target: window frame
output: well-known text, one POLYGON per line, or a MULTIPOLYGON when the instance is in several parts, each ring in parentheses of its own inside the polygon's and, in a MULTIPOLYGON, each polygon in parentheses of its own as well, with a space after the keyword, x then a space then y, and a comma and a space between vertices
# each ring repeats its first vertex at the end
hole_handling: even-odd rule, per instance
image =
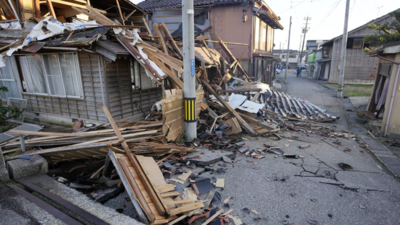
MULTIPOLYGON (((14 82, 14 84, 15 84, 18 96, 9 96, 9 92, 5 92, 7 99, 2 99, 0 95, 0 100, 2 101, 6 100, 6 102, 7 102, 9 98, 17 98, 21 99, 22 98, 22 94, 21 88, 19 84, 20 84, 19 76, 16 76, 17 73, 18 75, 18 70, 16 69, 15 58, 14 56, 10 56, 12 57, 7 57, 3 59, 9 61, 10 71, 11 69, 13 79, 4 79, 0 78, 0 81, 4 87, 4 81, 7 82, 14 82)), ((7 61, 6 64, 7 66, 7 61)))
MULTIPOLYGON (((46 93, 38 93, 28 92, 26 88, 22 88, 22 94, 55 97, 61 98, 80 99, 85 99, 81 74, 78 53, 76 52, 67 52, 63 53, 42 53, 17 55, 19 60, 18 60, 21 67, 21 71, 23 79, 23 82, 26 82, 27 80, 23 71, 20 58, 30 56, 36 56, 36 55, 40 56, 41 64, 43 72, 46 88, 47 88, 46 93), (48 77, 52 75, 47 74, 47 71, 43 57, 43 55, 51 55, 56 54, 57 56, 58 68, 60 72, 65 95, 61 95, 51 94, 50 83, 48 77), (76 79, 76 82, 73 81, 74 85, 78 85, 79 92, 80 96, 74 96, 66 94, 66 89, 63 77, 60 60, 60 55, 66 55, 71 53, 73 56, 73 62, 76 79)), ((21 81, 21 85, 24 86, 21 81)))

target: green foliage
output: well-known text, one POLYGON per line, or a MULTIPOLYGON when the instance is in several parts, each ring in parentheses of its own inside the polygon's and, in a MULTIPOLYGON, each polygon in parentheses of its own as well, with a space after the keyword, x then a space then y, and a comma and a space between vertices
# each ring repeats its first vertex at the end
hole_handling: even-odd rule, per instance
MULTIPOLYGON (((375 24, 371 24, 367 26, 371 29, 373 29, 378 31, 378 33, 374 35, 368 35, 364 37, 364 42, 368 44, 375 43, 379 45, 381 45, 385 43, 397 41, 400 41, 400 13, 399 11, 395 11, 388 14, 395 18, 394 22, 388 23, 384 23, 383 25, 375 24)), ((368 49, 366 48, 366 50, 370 50, 368 49)))
MULTIPOLYGON (((23 110, 21 110, 17 107, 5 105, 1 105, 0 108, 0 126, 3 126, 7 124, 7 120, 10 119, 17 119, 23 112, 23 110)), ((7 92, 8 92, 8 88, 4 86, 0 86, 0 91, 7 92)))

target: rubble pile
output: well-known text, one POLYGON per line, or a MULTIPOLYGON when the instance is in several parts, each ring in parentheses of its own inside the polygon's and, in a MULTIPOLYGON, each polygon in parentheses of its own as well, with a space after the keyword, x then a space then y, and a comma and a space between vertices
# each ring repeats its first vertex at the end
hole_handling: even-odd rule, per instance
MULTIPOLYGON (((108 108, 104 105, 103 110, 108 122, 97 126, 84 127, 77 121, 74 133, 64 133, 18 130, 8 131, 14 135, 24 135, 25 139, 14 139, 2 144, 2 149, 14 152, 23 146, 28 150, 20 155, 6 158, 10 160, 41 154, 50 164, 49 176, 71 187, 82 191, 98 202, 104 202, 125 190, 135 208, 138 220, 147 224, 175 224, 179 222, 191 223, 200 218, 206 218, 205 224, 223 224, 231 220, 236 224, 241 224, 240 219, 232 214, 232 209, 226 211, 212 206, 217 202, 228 204, 230 198, 223 200, 217 190, 224 189, 224 180, 201 177, 203 171, 212 171, 216 173, 227 173, 223 165, 233 164, 236 152, 257 160, 262 159, 266 153, 284 155, 280 147, 267 145, 261 150, 248 149, 242 141, 242 134, 256 135, 274 135, 279 139, 278 130, 287 129, 330 136, 339 134, 319 130, 305 122, 330 122, 338 119, 334 115, 307 101, 270 89, 269 85, 253 81, 220 38, 216 41, 228 59, 224 59, 219 52, 209 48, 204 38, 196 39, 197 45, 203 52, 204 59, 196 58, 197 99, 196 99, 198 127, 196 140, 192 143, 187 144, 182 141, 184 109, 182 103, 183 95, 182 90, 183 56, 180 48, 182 44, 178 37, 173 37, 164 24, 153 24, 156 35, 152 35, 145 20, 144 27, 125 25, 122 15, 120 20, 111 18, 87 5, 86 8, 71 7, 79 13, 85 15, 94 20, 89 22, 75 21, 71 23, 63 23, 54 18, 48 17, 38 22, 24 41, 19 40, 1 49, 0 58, 0 67, 3 58, 19 51, 38 50, 42 48, 85 46, 95 44, 103 46, 106 41, 124 48, 145 70, 147 75, 162 88, 163 96, 160 102, 155 103, 153 112, 142 121, 129 121, 115 122, 108 108), (210 167, 211 162, 200 164, 201 155, 194 156, 189 153, 206 150, 210 152, 217 151, 228 153, 222 157, 217 157, 215 162, 225 161, 217 167, 210 167), (207 69, 204 61, 211 62, 207 69), (205 169, 199 172, 195 172, 201 167, 205 169)), ((82 47, 81 51, 93 51, 82 47)))

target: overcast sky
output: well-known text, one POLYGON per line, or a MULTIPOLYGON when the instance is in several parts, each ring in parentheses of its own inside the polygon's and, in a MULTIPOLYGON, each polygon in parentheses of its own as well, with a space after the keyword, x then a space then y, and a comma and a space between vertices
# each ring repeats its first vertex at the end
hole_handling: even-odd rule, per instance
MULTIPOLYGON (((305 40, 318 39, 331 39, 343 33, 344 16, 346 0, 264 0, 277 15, 281 17, 281 23, 285 29, 275 31, 275 49, 279 49, 282 44, 286 50, 290 16, 292 16, 292 31, 290 45, 290 49, 299 49, 301 30, 305 25, 305 19, 307 16, 311 17, 309 24, 310 29, 305 40)), ((394 10, 400 8, 400 0, 351 0, 350 7, 349 30, 353 29, 394 10)), ((138 3, 143 0, 131 0, 133 3, 138 3)))

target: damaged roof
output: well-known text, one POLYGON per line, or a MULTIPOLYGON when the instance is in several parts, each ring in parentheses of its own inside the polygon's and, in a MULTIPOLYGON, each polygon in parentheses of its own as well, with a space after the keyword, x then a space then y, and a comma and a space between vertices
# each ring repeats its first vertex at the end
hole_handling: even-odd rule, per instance
MULTIPOLYGON (((271 9, 265 2, 264 0, 193 0, 195 6, 217 5, 238 4, 242 4, 244 8, 249 4, 254 2, 255 3, 253 10, 256 15, 269 24, 275 29, 283 29, 283 26, 279 22, 279 18, 271 9)), ((146 0, 139 3, 138 2, 138 6, 145 10, 145 11, 150 12, 154 11, 158 9, 173 9, 182 7, 182 0, 146 0)))

